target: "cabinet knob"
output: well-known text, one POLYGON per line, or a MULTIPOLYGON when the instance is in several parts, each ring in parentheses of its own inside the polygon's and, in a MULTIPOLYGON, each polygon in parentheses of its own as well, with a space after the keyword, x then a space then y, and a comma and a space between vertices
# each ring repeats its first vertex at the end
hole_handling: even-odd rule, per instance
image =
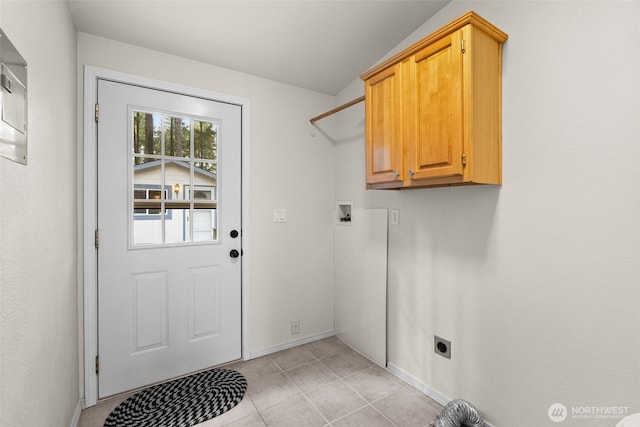
POLYGON ((393 175, 394 179, 397 179, 399 177, 399 173, 396 171, 394 171, 393 175))
POLYGON ((412 170, 409 170, 408 173, 410 177, 413 177, 415 174, 416 173, 412 170))

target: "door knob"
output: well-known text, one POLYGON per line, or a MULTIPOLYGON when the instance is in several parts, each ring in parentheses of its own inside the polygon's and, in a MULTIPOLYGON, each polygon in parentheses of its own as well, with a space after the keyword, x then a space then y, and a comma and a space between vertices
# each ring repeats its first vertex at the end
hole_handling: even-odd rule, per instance
POLYGON ((231 258, 238 258, 240 254, 236 249, 232 249, 229 254, 231 258))
POLYGON ((231 230, 230 235, 231 238, 237 238, 239 234, 239 232, 238 231, 234 229, 235 230, 231 230))

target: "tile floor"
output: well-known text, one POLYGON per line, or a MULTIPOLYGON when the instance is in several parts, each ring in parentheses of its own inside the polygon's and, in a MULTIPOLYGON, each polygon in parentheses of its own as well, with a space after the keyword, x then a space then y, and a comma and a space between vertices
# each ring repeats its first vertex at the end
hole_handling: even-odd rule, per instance
MULTIPOLYGON (((198 425, 199 427, 244 426, 337 427, 414 426, 429 426, 442 409, 439 404, 349 348, 335 336, 245 362, 238 362, 227 366, 243 373, 249 384, 247 392, 241 403, 223 415, 198 425)), ((78 427, 101 427, 109 413, 128 396, 122 396, 101 402, 95 406, 82 411, 78 427)))

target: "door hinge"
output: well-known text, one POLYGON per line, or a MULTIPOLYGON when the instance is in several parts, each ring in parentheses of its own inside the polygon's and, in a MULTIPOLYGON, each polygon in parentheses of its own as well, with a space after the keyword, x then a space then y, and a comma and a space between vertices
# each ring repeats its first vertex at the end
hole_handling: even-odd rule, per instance
POLYGON ((98 122, 99 120, 99 105, 97 102, 95 105, 95 121, 98 122))
POLYGON ((464 39, 462 40, 461 41, 461 52, 464 53, 466 52, 466 48, 465 41, 464 39))
POLYGON ((100 230, 96 229, 94 235, 95 248, 98 249, 99 247, 99 231, 100 230))
POLYGON ((95 373, 98 374, 99 372, 99 356, 98 354, 95 358, 95 373))
POLYGON ((461 161, 463 166, 466 166, 467 162, 467 154, 465 153, 463 153, 461 157, 461 161))

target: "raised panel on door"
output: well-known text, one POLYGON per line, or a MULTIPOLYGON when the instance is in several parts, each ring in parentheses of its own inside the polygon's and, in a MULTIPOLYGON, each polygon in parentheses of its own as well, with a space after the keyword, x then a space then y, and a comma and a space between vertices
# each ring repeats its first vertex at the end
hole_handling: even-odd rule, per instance
POLYGON ((415 90, 412 107, 414 114, 414 144, 409 152, 407 169, 411 175, 411 179, 416 180, 445 176, 462 175, 464 171, 462 160, 463 146, 463 69, 461 43, 461 32, 457 31, 428 46, 414 55, 411 60, 410 65, 415 90))
POLYGON ((222 310, 221 291, 221 285, 218 273, 219 267, 217 265, 190 269, 189 274, 189 300, 188 304, 189 318, 189 335, 188 337, 190 341, 210 339, 213 338, 220 333, 221 315, 222 310))
POLYGON ((132 308, 130 329, 129 335, 132 340, 130 353, 134 355, 150 351, 165 349, 168 344, 167 333, 168 311, 168 286, 167 271, 136 273, 130 275, 132 308))
POLYGON ((402 168, 402 146, 401 133, 402 119, 400 66, 395 66, 377 75, 366 82, 366 151, 367 184, 398 182, 399 187, 402 183, 400 175, 402 168))

